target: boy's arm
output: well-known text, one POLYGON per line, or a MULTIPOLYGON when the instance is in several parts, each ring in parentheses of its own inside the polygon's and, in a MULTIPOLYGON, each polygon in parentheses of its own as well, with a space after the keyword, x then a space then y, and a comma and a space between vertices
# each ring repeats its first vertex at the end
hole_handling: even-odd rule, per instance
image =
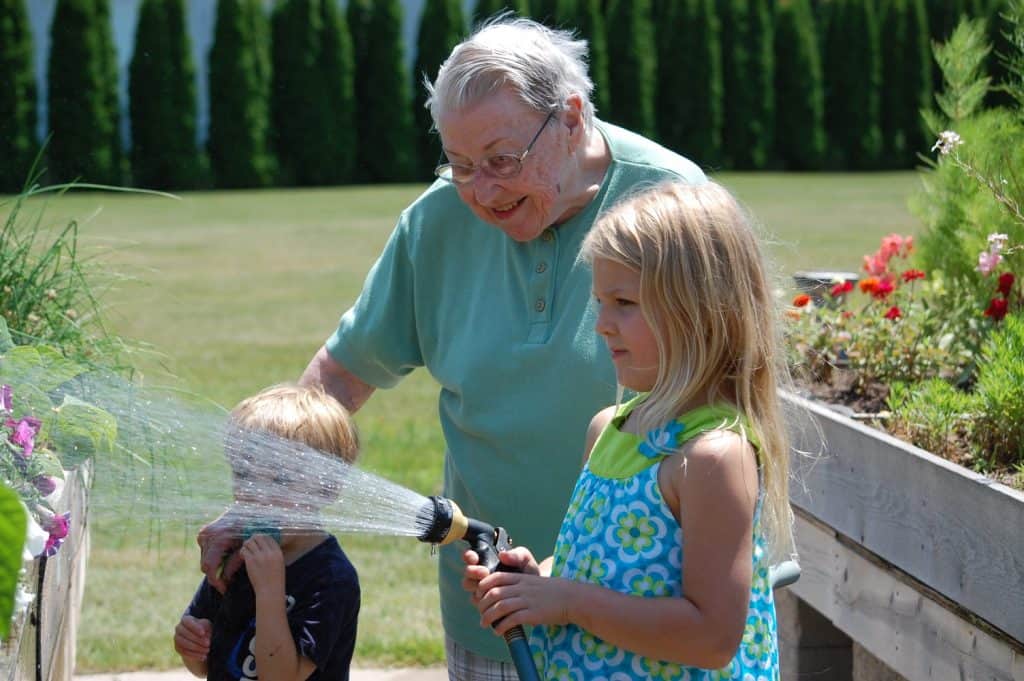
POLYGON ((312 661, 300 655, 289 625, 286 608, 285 575, 284 559, 280 547, 275 540, 266 535, 257 534, 243 544, 241 551, 254 592, 256 617, 253 651, 256 661, 256 668, 261 681, 305 681, 317 667, 312 661))
POLYGON ((300 655, 290 629, 286 613, 284 588, 282 588, 278 597, 272 593, 256 596, 256 632, 254 650, 259 677, 264 681, 304 681, 315 671, 316 667, 312 660, 300 655))

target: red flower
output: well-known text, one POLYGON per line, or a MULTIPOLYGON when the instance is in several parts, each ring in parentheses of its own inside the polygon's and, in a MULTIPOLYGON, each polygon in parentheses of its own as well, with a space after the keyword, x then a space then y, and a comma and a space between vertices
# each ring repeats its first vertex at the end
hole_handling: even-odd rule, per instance
POLYGON ((873 293, 879 284, 879 280, 875 277, 869 277, 864 279, 859 282, 859 287, 862 292, 867 293, 873 293))
POLYGON ((811 297, 807 294, 797 294, 792 301, 792 305, 796 307, 804 307, 810 303, 811 297))
POLYGON ((895 320, 902 317, 902 313, 898 306, 892 306, 885 314, 884 316, 886 319, 895 320))
POLYGON ((854 314, 853 312, 848 310, 844 310, 841 315, 843 319, 848 319, 853 318, 854 314))
POLYGON ((853 290, 853 282, 849 280, 845 280, 833 286, 831 290, 831 296, 835 298, 853 290))
POLYGON ((984 316, 990 317, 995 321, 1001 321, 1006 315, 1008 311, 1008 300, 1005 298, 993 298, 984 313, 984 316))
POLYGON ((885 299, 894 289, 894 284, 888 277, 878 282, 871 294, 877 299, 885 299))
POLYGON ((1010 272, 1007 272, 1000 275, 998 279, 997 291, 1005 298, 1008 298, 1015 280, 1014 274, 1010 272))
POLYGON ((902 273, 902 278, 904 282, 909 282, 918 279, 923 279, 927 275, 923 271, 915 269, 910 269, 902 273))

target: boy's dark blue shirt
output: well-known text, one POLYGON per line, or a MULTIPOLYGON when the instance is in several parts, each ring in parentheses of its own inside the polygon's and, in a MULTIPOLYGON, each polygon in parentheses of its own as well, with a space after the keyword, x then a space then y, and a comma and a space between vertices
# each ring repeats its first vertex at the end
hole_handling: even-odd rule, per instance
MULTIPOLYGON (((308 681, 347 681, 356 638, 357 618, 360 605, 360 590, 356 571, 334 537, 330 537, 286 567, 285 586, 288 625, 300 655, 313 661, 317 667, 308 681)), ((206 661, 209 681, 241 681, 258 678, 254 657, 250 649, 255 631, 255 609, 254 592, 244 567, 232 580, 225 595, 221 595, 204 579, 185 613, 194 617, 208 619, 212 622, 211 648, 206 661)))

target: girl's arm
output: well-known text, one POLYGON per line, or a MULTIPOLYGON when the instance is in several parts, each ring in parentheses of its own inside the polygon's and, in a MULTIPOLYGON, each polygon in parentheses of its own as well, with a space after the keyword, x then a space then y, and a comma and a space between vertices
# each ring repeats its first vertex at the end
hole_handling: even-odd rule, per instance
POLYGON ((681 524, 686 547, 683 582, 686 586, 684 598, 647 598, 628 595, 591 584, 510 573, 495 573, 480 581, 477 592, 484 626, 504 617, 496 629, 499 634, 517 624, 576 624, 612 644, 652 658, 710 669, 724 667, 735 655, 743 634, 749 600, 752 575, 752 527, 758 489, 756 461, 752 449, 741 436, 722 431, 703 436, 687 447, 686 455, 678 454, 665 460, 659 473, 660 488, 681 524))
POLYGON ((241 552, 254 590, 256 616, 254 650, 257 672, 261 681, 305 681, 317 667, 311 660, 299 654, 288 623, 286 605, 284 558, 276 541, 267 535, 255 535, 243 544, 241 552))

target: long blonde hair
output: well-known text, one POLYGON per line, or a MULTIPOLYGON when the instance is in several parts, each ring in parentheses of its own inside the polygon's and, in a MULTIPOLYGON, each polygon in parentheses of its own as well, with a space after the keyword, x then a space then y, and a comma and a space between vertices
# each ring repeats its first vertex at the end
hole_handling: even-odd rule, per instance
POLYGON ((711 181, 696 186, 673 181, 649 188, 620 203, 599 218, 582 245, 582 255, 585 260, 605 259, 640 272, 640 305, 646 321, 654 333, 659 351, 658 377, 647 398, 635 409, 639 432, 647 432, 679 416, 686 404, 730 402, 746 417, 758 445, 764 499, 760 518, 775 557, 788 557, 793 551, 791 516, 788 500, 788 459, 790 446, 777 392, 785 374, 775 303, 759 241, 746 215, 731 193, 711 181))

